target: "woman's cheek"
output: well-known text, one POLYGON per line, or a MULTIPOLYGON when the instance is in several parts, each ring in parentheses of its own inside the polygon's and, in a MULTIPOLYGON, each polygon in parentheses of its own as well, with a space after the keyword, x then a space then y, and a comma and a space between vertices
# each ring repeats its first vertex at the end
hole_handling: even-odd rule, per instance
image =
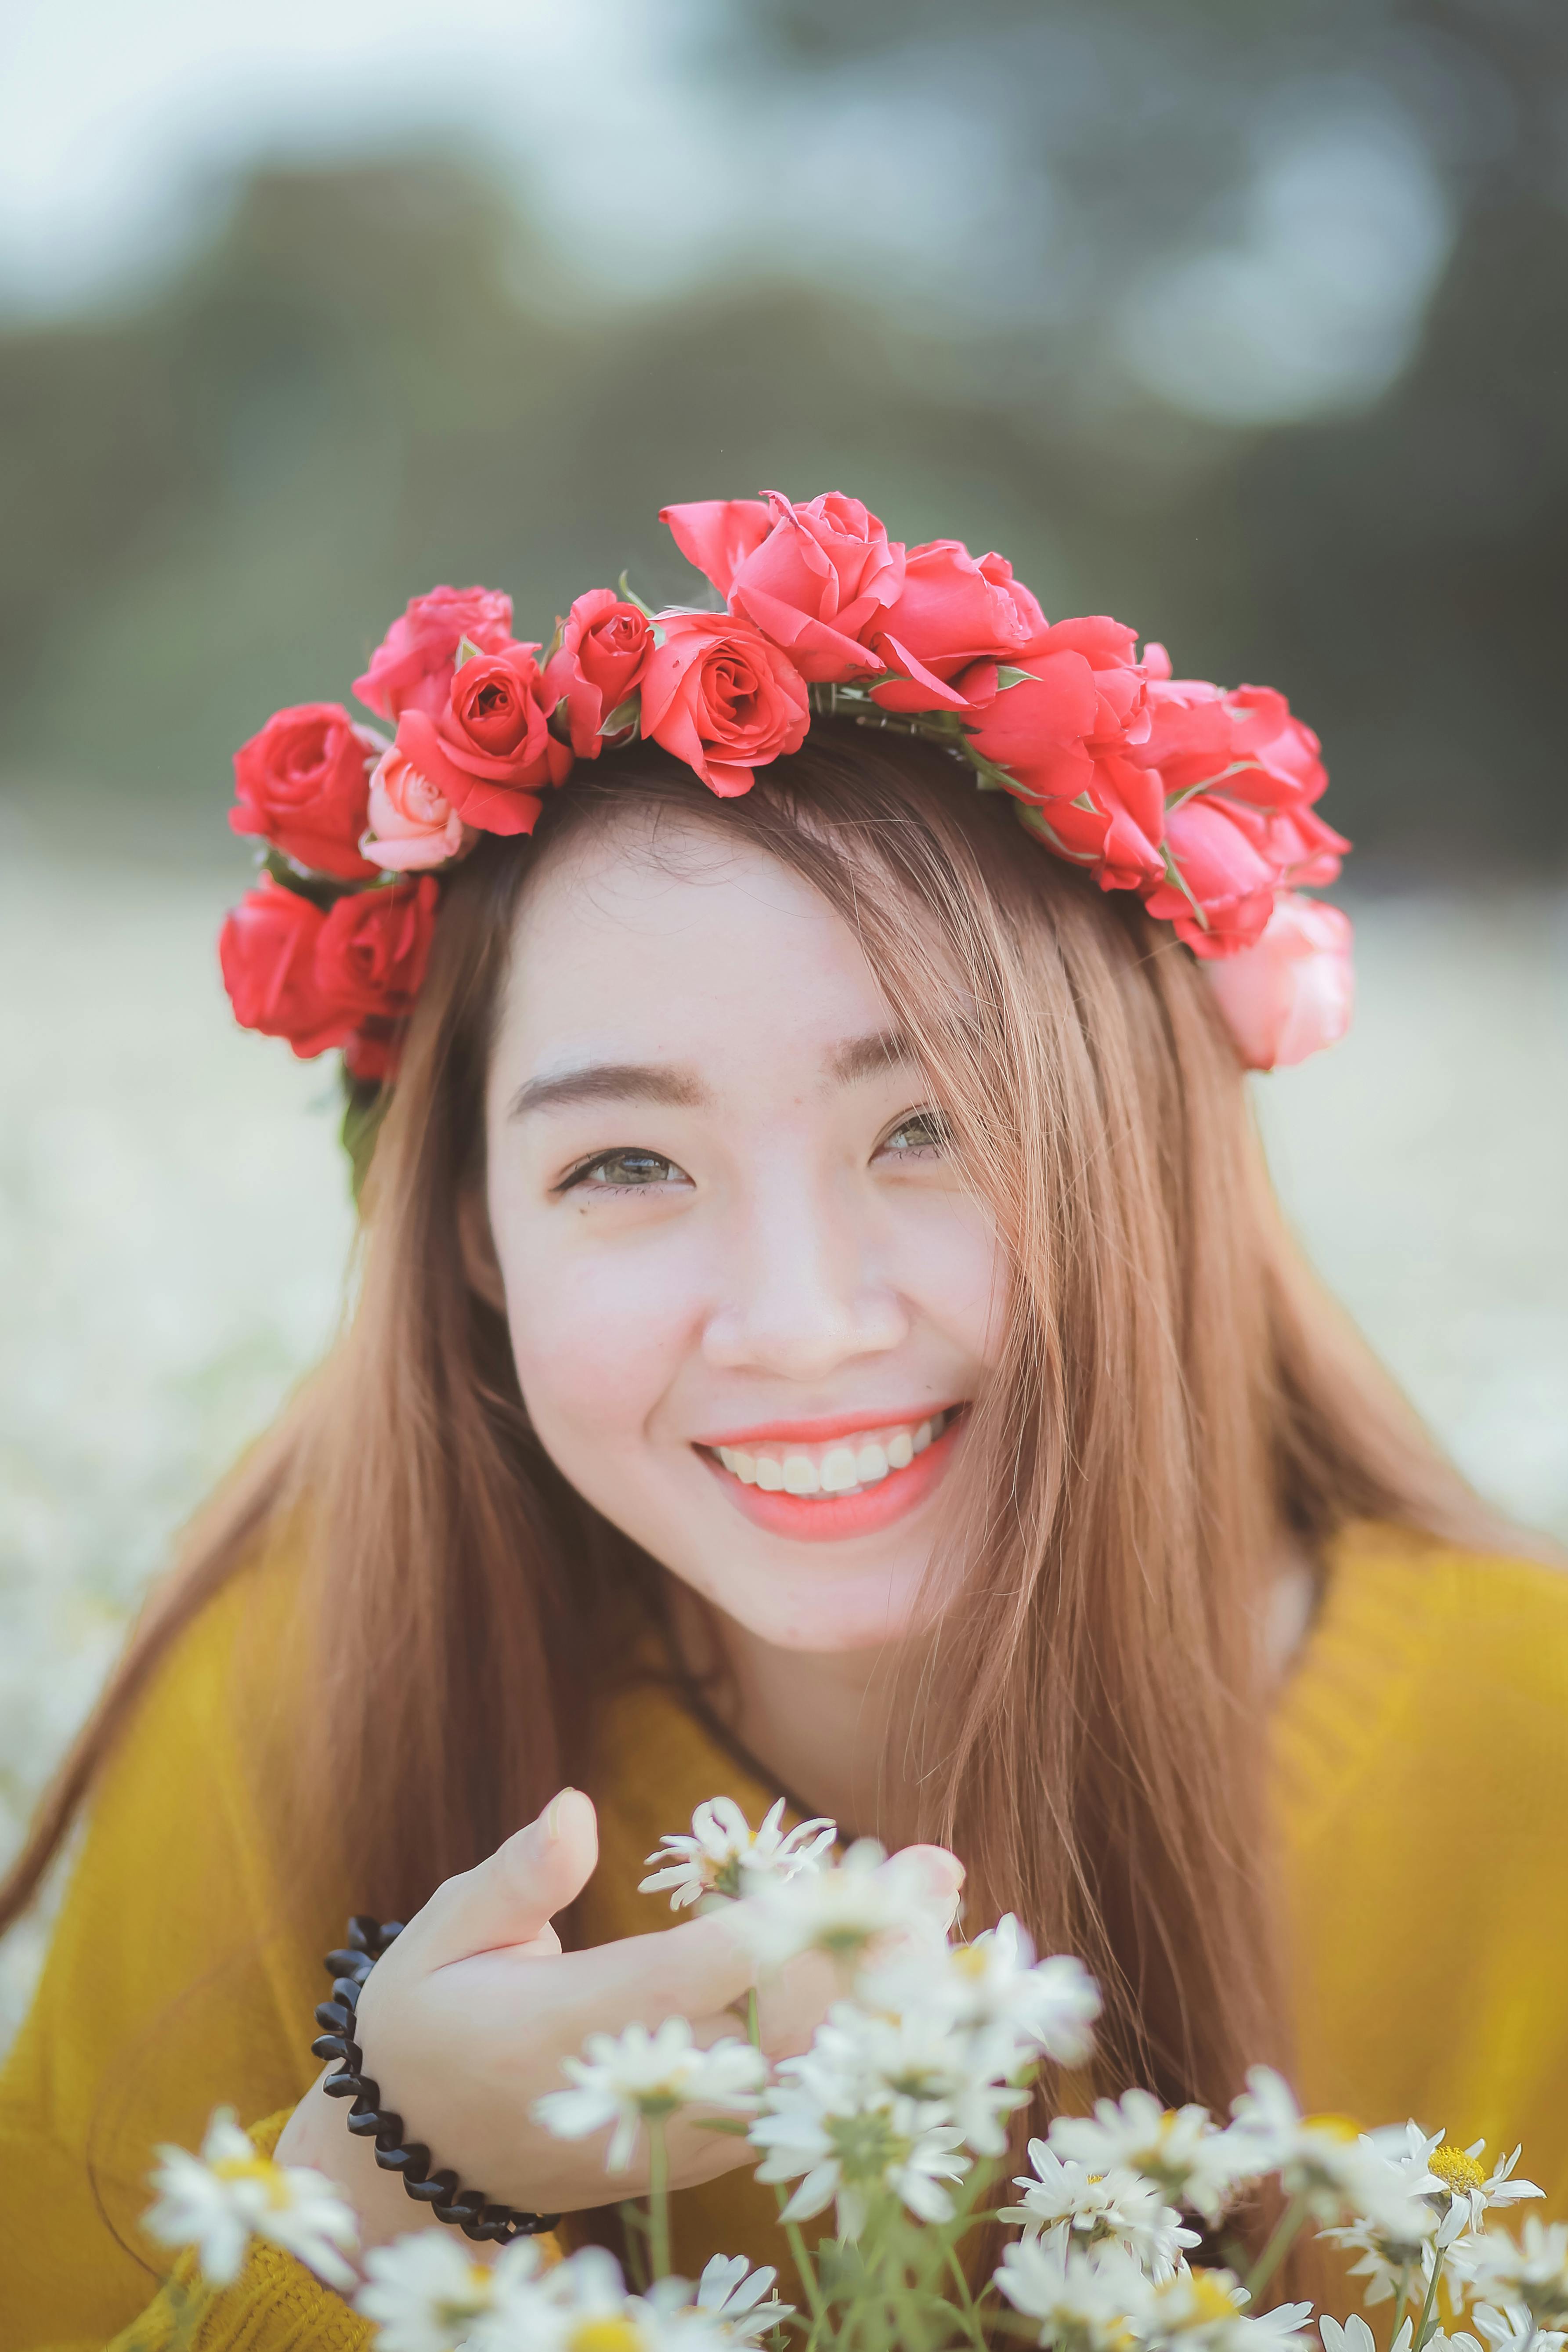
MULTIPOLYGON (((600 1475, 612 1467, 605 1448, 639 1439, 678 1378, 682 1361, 700 1345, 701 1318, 684 1252, 676 1247, 638 1247, 623 1233, 615 1246, 585 1246, 584 1236, 553 1232, 502 1265, 514 1360, 529 1419, 552 1453, 596 1451, 600 1475)), ((575 1481, 578 1459, 558 1463, 575 1481)))
POLYGON ((911 1186, 910 1200, 895 1207, 894 1284, 920 1315, 976 1365, 990 1367, 997 1360, 1004 1336, 1006 1287, 1003 1250, 987 1210, 967 1196, 952 1192, 923 1192, 911 1186))

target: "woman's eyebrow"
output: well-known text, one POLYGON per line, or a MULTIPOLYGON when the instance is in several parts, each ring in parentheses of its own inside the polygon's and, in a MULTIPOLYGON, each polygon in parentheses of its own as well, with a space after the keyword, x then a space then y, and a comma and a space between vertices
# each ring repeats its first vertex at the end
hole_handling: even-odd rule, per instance
POLYGON ((898 1029, 889 1029, 845 1042, 832 1052, 828 1066, 831 1076, 840 1084, 851 1084, 879 1074, 889 1067, 918 1063, 918 1056, 910 1039, 898 1029))
POLYGON ((658 1065, 598 1063, 552 1076, 542 1076, 526 1082, 517 1091, 509 1107, 508 1118, 517 1118, 531 1112, 594 1101, 637 1101, 678 1107, 696 1107, 708 1100, 706 1091, 692 1072, 658 1065))

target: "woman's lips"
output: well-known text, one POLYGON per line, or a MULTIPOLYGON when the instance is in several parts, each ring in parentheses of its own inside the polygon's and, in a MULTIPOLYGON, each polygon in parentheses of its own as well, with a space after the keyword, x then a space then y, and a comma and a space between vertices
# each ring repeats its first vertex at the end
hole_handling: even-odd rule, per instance
POLYGON ((945 1408, 918 1422, 868 1423, 866 1420, 776 1425, 746 1433, 747 1444, 698 1444, 697 1450, 736 1507, 764 1529, 804 1541, 841 1541, 886 1528, 919 1506, 935 1487, 952 1457, 962 1406, 945 1408))

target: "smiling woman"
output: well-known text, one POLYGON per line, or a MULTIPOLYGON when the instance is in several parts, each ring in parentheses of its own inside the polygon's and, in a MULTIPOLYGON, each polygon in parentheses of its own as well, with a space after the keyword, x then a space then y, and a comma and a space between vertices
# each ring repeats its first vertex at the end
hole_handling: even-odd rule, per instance
MULTIPOLYGON (((1524 2128, 1547 2181, 1568 2172, 1568 2078, 1537 1949, 1559 1896, 1528 1868, 1529 1817, 1493 1810, 1484 1905, 1453 1840, 1487 1766, 1553 1804, 1568 1784, 1558 1693, 1568 1605, 1551 1570, 1487 1556, 1508 1545, 1298 1265, 1274 1210, 1250 1126, 1241 1060, 1203 968, 1144 906, 1028 844, 1005 794, 958 791, 944 751, 830 722, 727 802, 672 757, 643 745, 548 793, 531 843, 488 835, 447 877, 365 1191, 363 1282, 350 1328, 296 1406, 219 1496, 131 1651, 10 1888, 16 1910, 90 1786, 92 1816, 42 1990, 0 2104, 7 2177, 30 2184, 0 2209, 12 2286, 0 2346, 104 2342, 147 2301, 131 2231, 152 2143, 194 2139, 217 2100, 255 2124, 258 2145, 335 2179, 372 2244, 420 2217, 320 2087, 307 2056, 314 1961, 351 1911, 411 1919, 362 1990, 357 2024, 386 2106, 462 2178, 579 2239, 616 2239, 596 2148, 552 2138, 530 2116, 586 2032, 688 2017, 700 2042, 731 2032, 754 1965, 718 1915, 665 1927, 627 1892, 662 1830, 717 1788, 910 1843, 931 1897, 1016 1913, 1042 1947, 1081 1953, 1102 1986, 1101 2081, 1223 2106, 1253 2061, 1290 2053, 1311 2105, 1447 2112, 1455 2129, 1524 2128), (1461 2024, 1410 1965, 1404 1923, 1451 1904, 1490 1958, 1461 2024)), ((746 2144, 684 2123, 668 2137, 678 2263, 766 2247, 771 2201, 742 2171, 746 2144)), ((204 2347, 349 2347, 365 2339, 343 2302, 273 2246, 205 2314, 204 2347)), ((802 1961, 763 1987, 763 2046, 800 2048, 833 1990, 802 1961)))

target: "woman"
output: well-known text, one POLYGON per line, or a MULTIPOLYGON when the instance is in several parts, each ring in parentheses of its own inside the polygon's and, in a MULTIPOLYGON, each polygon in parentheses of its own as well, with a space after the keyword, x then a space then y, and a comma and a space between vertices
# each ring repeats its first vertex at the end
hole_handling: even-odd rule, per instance
MULTIPOLYGON (((133 2231, 153 2144, 193 2140, 220 2100, 276 2150, 341 2182, 371 2243, 430 2221, 322 2095, 308 2046, 321 1961, 352 1911, 411 1920, 364 1990, 359 2029, 385 2101, 462 2180, 581 2237, 610 2231, 599 2143, 550 2140, 529 2112, 589 2030, 679 2012, 712 2028, 751 1982, 721 1917, 674 1925, 636 1885, 658 1837, 721 1790, 757 1819, 774 1796, 905 1846, 977 1925, 1011 1907, 1045 1948, 1079 1952, 1102 1984, 1101 2077, 1224 2107, 1253 2060, 1286 2063, 1310 2105, 1524 2140, 1551 2198, 1568 2190, 1568 2061, 1556 1979, 1568 1905, 1541 1846, 1568 1792, 1568 1594, 1473 1499, 1297 1264, 1266 1187, 1242 1073, 1342 1026, 1339 924, 1283 887, 1334 870, 1312 740, 1275 698, 1181 684, 1110 623, 1047 625, 998 558, 897 546, 853 500, 670 509, 728 609, 645 617, 605 591, 578 600, 542 672, 499 597, 442 590, 409 607, 356 689, 397 731, 390 744, 330 705, 281 714, 239 757, 237 825, 271 843, 271 875, 225 934, 225 971, 241 1019, 348 1060, 369 1168, 359 1297, 331 1359, 214 1505, 133 1644, 11 1883, 14 1915, 87 1798, 89 1817, 39 1995, 4 2084, 5 2347, 162 2340, 155 2257, 133 2231)), ((202 2318, 203 2347, 358 2346, 364 2325, 284 2253, 265 2248, 202 2318)), ((737 2167, 742 2143, 695 2132, 675 2144, 677 2263, 772 2248, 772 2202, 737 2167)), ((824 1995, 802 1972, 763 1991, 764 2040, 797 2045, 824 1995)))

